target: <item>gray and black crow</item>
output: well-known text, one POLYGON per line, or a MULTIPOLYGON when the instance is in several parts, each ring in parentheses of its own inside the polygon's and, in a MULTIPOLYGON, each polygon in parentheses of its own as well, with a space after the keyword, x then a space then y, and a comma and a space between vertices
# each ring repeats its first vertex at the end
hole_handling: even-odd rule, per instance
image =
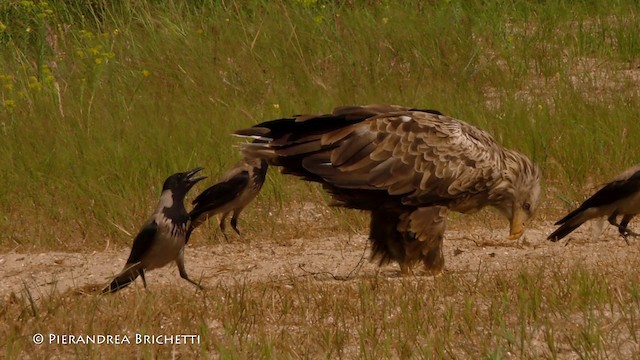
POLYGON ((140 275, 146 289, 145 271, 151 270, 162 267, 173 261, 177 264, 181 277, 202 289, 199 284, 189 278, 186 272, 184 262, 184 248, 187 237, 187 232, 190 227, 190 217, 184 206, 184 199, 188 191, 198 182, 207 177, 192 177, 204 168, 199 167, 190 171, 173 174, 165 180, 160 198, 156 210, 143 226, 134 240, 130 255, 123 269, 108 286, 103 289, 101 293, 113 293, 127 286, 140 275))
POLYGON ((576 209, 555 223, 555 225, 562 225, 546 238, 554 242, 563 238, 587 221, 591 219, 607 216, 609 223, 618 228, 620 234, 626 240, 627 236, 639 236, 627 227, 632 218, 640 212, 640 165, 635 165, 617 176, 605 185, 576 209), (617 222, 617 217, 621 215, 623 216, 620 223, 617 222))
POLYGON ((218 182, 205 190, 193 200, 194 207, 190 213, 192 222, 188 233, 187 240, 194 229, 207 221, 207 219, 218 214, 223 214, 219 224, 222 234, 227 238, 225 231, 226 226, 225 221, 229 214, 233 211, 233 215, 230 222, 232 227, 239 236, 240 234, 237 224, 238 218, 243 209, 255 198, 261 189, 265 179, 268 166, 266 160, 246 158, 236 164, 223 174, 218 182))

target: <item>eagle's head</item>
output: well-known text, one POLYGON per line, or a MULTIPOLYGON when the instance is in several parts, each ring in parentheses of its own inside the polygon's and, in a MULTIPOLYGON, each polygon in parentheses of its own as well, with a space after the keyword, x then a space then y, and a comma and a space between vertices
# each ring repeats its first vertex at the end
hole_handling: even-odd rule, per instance
POLYGON ((510 222, 510 232, 509 239, 515 240, 521 237, 524 233, 527 221, 533 216, 538 206, 540 194, 540 172, 537 166, 535 165, 524 155, 514 151, 506 150, 505 155, 505 167, 502 169, 501 180, 491 192, 492 205, 498 209, 510 222))

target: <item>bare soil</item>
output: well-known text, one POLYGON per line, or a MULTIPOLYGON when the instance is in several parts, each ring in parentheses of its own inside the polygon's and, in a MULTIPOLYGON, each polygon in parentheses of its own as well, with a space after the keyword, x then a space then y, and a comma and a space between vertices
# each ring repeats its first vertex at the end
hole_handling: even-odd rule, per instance
MULTIPOLYGON (((339 235, 327 237, 302 238, 286 241, 274 239, 239 239, 230 237, 228 242, 212 246, 189 246, 185 252, 187 272, 206 287, 221 282, 252 281, 287 281, 297 277, 312 277, 320 281, 336 281, 381 275, 392 277, 400 276, 397 264, 381 267, 368 261, 370 248, 366 235, 339 235)), ((547 241, 546 237, 553 229, 552 222, 540 221, 531 225, 523 237, 517 241, 507 240, 507 228, 489 228, 475 224, 468 229, 463 222, 456 223, 445 233, 445 272, 472 273, 509 271, 551 263, 563 268, 578 264, 614 271, 628 271, 628 264, 640 256, 640 250, 636 239, 631 238, 628 245, 612 227, 600 221, 592 221, 557 243, 547 241)), ((9 252, 0 255, 0 299, 28 289, 32 296, 39 297, 55 292, 78 291, 94 291, 107 284, 112 276, 120 271, 129 254, 129 248, 87 253, 51 252, 38 254, 9 252)), ((188 287, 193 286, 180 278, 174 265, 148 272, 147 279, 150 288, 166 285, 188 287)), ((416 267, 415 276, 421 276, 421 267, 416 267)), ((134 286, 143 287, 138 280, 134 286)))

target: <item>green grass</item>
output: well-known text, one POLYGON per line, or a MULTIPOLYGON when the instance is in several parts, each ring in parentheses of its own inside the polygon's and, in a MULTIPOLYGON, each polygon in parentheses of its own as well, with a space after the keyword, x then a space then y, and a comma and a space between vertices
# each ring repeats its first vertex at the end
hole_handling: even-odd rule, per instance
MULTIPOLYGON (((97 0, 90 3, 11 1, 0 4, 0 168, 4 191, 0 192, 0 241, 2 248, 83 248, 102 245, 106 238, 126 244, 115 223, 133 233, 154 203, 160 184, 169 173, 204 165, 212 179, 239 158, 231 132, 262 120, 304 112, 324 112, 343 104, 383 102, 435 108, 489 130, 503 143, 527 154, 544 169, 546 183, 555 185, 555 193, 546 193, 545 202, 558 202, 558 197, 582 200, 585 181, 600 183, 636 161, 640 110, 635 77, 640 50, 640 25, 636 3, 621 1, 603 6, 598 3, 474 2, 447 1, 429 5, 420 3, 292 1, 214 2, 112 2, 97 0)), ((294 180, 281 178, 274 170, 259 202, 246 219, 271 222, 264 212, 306 199, 307 187, 294 180)), ((322 195, 315 190, 312 201, 322 201, 322 195)))

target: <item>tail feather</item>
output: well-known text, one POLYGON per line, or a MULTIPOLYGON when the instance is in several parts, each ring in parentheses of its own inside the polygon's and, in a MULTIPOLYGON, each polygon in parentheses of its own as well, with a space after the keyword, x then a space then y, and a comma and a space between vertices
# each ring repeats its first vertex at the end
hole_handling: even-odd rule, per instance
POLYGON ((557 229, 551 234, 549 235, 547 239, 552 241, 555 242, 563 238, 572 232, 583 224, 583 222, 580 222, 576 224, 569 223, 565 223, 557 229))
POLYGON ((110 293, 114 293, 126 287, 136 279, 140 274, 140 270, 138 264, 134 264, 134 265, 127 267, 107 286, 102 290, 102 294, 110 293))
POLYGON ((556 222, 554 225, 559 225, 564 224, 569 222, 585 211, 585 208, 582 206, 580 206, 566 215, 566 216, 556 222))

